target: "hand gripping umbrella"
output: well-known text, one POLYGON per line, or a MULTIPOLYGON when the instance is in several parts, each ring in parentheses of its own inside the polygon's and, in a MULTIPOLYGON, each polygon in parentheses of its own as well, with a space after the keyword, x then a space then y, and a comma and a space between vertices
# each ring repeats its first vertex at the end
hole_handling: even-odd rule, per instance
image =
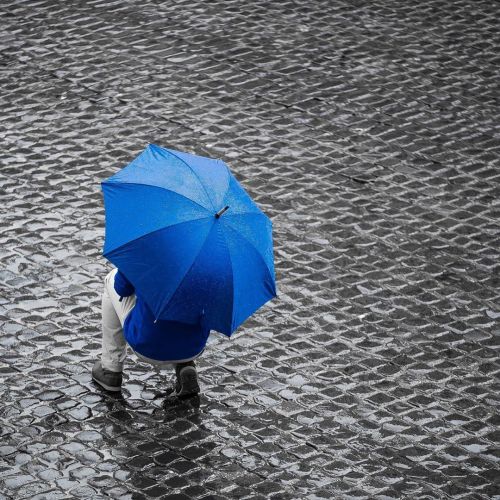
POLYGON ((152 311, 156 319, 178 321, 193 324, 199 323, 228 336, 256 310, 276 295, 273 255, 271 221, 255 204, 234 177, 225 163, 221 161, 149 145, 138 157, 116 174, 102 182, 105 206, 106 226, 104 256, 120 269, 152 311))

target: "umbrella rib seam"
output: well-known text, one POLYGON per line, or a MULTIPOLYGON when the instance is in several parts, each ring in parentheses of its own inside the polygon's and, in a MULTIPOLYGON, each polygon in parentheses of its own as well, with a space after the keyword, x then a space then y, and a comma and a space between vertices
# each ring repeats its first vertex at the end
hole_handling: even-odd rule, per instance
MULTIPOLYGON (((229 225, 228 227, 242 237, 255 251, 264 264, 264 266, 272 283, 275 283, 275 279, 273 279, 273 275, 258 249, 242 234, 229 225)), ((234 321, 235 319, 233 315, 231 325, 231 332, 232 332, 243 323, 240 322, 235 329, 234 321)), ((234 303, 234 292, 235 288, 234 281, 234 276, 233 267, 231 263, 231 267, 233 278, 233 305, 234 303)), ((232 263, 230 250, 230 246, 228 245, 229 257, 232 263)), ((274 296, 276 296, 276 289, 274 289, 274 296)), ((233 313, 234 315, 234 307, 233 309, 233 313)), ((245 319, 243 322, 247 320, 245 319)))
POLYGON ((235 286, 234 275, 233 262, 232 262, 230 246, 227 241, 227 239, 224 231, 221 231, 222 234, 226 243, 226 247, 227 249, 230 262, 231 276, 232 281, 231 308, 231 325, 230 329, 229 336, 231 336, 234 330, 233 325, 234 327, 234 296, 235 286))
POLYGON ((188 201, 193 203, 208 211, 206 207, 194 200, 183 194, 179 193, 175 190, 164 187, 151 184, 142 183, 138 182, 125 182, 119 181, 121 182, 103 182, 103 184, 112 185, 112 184, 123 185, 129 185, 146 186, 152 188, 163 190, 174 194, 180 196, 188 201))
POLYGON ((226 169, 227 175, 228 173, 227 182, 227 186, 223 195, 221 199, 224 204, 225 199, 229 192, 231 185, 231 180, 232 178, 236 180, 236 179, 231 172, 227 164, 222 161, 223 160, 218 160, 226 169))
POLYGON ((267 219, 272 223, 272 222, 269 218, 265 213, 261 211, 257 212, 248 212, 250 211, 242 212, 236 212, 232 211, 234 212, 227 212, 224 216, 225 218, 230 217, 243 215, 247 216, 254 215, 263 216, 267 219))
POLYGON ((163 230, 164 230, 183 224, 188 224, 191 222, 212 218, 212 216, 206 216, 202 217, 185 221, 178 222, 178 223, 163 227, 150 232, 132 239, 108 252, 104 253, 103 252, 103 256, 107 258, 114 252, 142 238, 163 230))
POLYGON ((181 280, 175 288, 174 292, 172 294, 160 309, 162 312, 159 313, 159 317, 167 308, 172 299, 180 288, 187 277, 195 265, 197 260, 205 246, 207 240, 210 234, 213 229, 213 225, 208 233, 205 240, 198 251, 190 266, 186 272, 181 280))
POLYGON ((229 224, 230 229, 235 232, 243 238, 256 252, 264 264, 266 269, 267 270, 272 281, 275 281, 271 278, 273 278, 272 273, 264 259, 261 253, 253 243, 245 236, 240 232, 234 228, 230 225, 229 224))
POLYGON ((217 210, 215 208, 212 200, 208 193, 208 192, 204 184, 199 177, 192 167, 184 160, 174 153, 167 149, 164 150, 166 151, 173 156, 183 163, 189 168, 196 178, 203 189, 206 195, 209 202, 211 203, 213 210, 217 210))
MULTIPOLYGON (((264 266, 267 271, 269 277, 274 284, 275 280, 273 278, 272 274, 260 253, 252 243, 245 237, 238 232, 241 235, 256 252, 264 263, 264 266)), ((234 331, 249 318, 248 317, 238 323, 238 325, 235 325, 233 317, 232 320, 231 330, 234 331)), ((264 303, 259 306, 253 311, 251 315, 252 315, 266 303, 268 299, 264 303)), ((234 302, 234 293, 235 287, 233 282, 233 304, 234 302)), ((274 295, 271 297, 277 297, 276 290, 274 290, 274 295)), ((234 228, 233 231, 237 232, 234 228)))

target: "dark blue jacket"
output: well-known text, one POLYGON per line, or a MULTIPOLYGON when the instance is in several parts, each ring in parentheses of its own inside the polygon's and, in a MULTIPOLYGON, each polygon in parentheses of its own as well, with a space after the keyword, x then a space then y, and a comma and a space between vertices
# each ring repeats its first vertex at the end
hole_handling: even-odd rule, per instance
MULTIPOLYGON (((146 303, 137 294, 135 306, 125 319, 124 328, 124 337, 133 350, 142 355, 155 360, 168 361, 182 360, 193 357, 200 353, 205 347, 210 331, 200 325, 190 325, 173 321, 158 320, 155 324, 155 318, 146 303)), ((115 276, 114 287, 117 294, 124 298, 135 294, 135 288, 119 270, 115 276)))

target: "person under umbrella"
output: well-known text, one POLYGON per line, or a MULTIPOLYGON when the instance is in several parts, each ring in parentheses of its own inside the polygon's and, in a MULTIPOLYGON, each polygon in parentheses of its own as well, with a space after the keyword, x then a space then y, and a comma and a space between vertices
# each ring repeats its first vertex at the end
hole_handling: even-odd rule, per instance
POLYGON ((102 302, 102 356, 93 366, 92 377, 101 387, 111 391, 120 391, 122 382, 122 371, 128 343, 140 359, 161 367, 175 365, 176 382, 169 394, 179 397, 187 397, 200 392, 194 360, 204 351, 211 329, 229 336, 252 314, 267 301, 276 296, 271 222, 246 193, 222 161, 149 145, 141 154, 126 167, 102 183, 106 213, 106 234, 103 255, 117 267, 106 276, 102 302))
POLYGON ((113 269, 105 278, 102 300, 102 359, 95 362, 92 372, 93 380, 108 391, 120 391, 122 383, 122 371, 127 352, 127 342, 141 360, 161 368, 175 366, 176 376, 176 384, 169 390, 169 395, 183 398, 198 394, 200 390, 194 360, 203 352, 210 332, 208 328, 199 324, 192 325, 180 322, 156 320, 150 309, 142 298, 136 295, 134 287, 118 269, 113 269))

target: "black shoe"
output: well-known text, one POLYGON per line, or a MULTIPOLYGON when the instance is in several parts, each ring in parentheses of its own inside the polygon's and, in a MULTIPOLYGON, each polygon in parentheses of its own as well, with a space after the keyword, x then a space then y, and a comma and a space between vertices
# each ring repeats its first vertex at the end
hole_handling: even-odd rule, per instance
POLYGON ((106 390, 116 392, 121 390, 122 380, 122 372, 116 372, 108 370, 102 367, 101 361, 96 361, 93 367, 92 372, 92 377, 94 381, 106 390))
POLYGON ((190 361, 185 363, 176 364, 176 381, 175 386, 168 391, 168 397, 176 397, 182 399, 194 396, 200 393, 200 390, 197 373, 194 361, 190 361))

